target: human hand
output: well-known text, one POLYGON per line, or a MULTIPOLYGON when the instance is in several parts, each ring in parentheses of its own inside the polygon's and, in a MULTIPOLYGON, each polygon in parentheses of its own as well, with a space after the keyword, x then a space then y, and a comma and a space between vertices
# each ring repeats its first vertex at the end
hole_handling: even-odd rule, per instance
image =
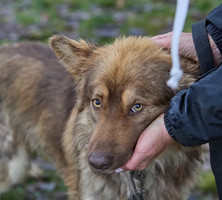
MULTIPOLYGON (((198 62, 197 54, 196 53, 194 43, 192 37, 192 33, 181 33, 179 48, 179 53, 180 55, 188 58, 194 60, 192 61, 198 62)), ((174 32, 170 32, 165 34, 156 36, 151 38, 151 39, 162 47, 170 51, 171 49, 171 44, 173 33, 174 32)))
MULTIPOLYGON (((194 44, 192 36, 192 33, 182 33, 180 39, 179 50, 179 54, 184 57, 188 58, 196 62, 198 62, 198 60, 194 44)), ((162 47, 170 51, 171 49, 171 45, 172 37, 173 33, 171 32, 165 34, 156 36, 151 38, 151 39, 162 47)), ((220 52, 215 43, 209 34, 208 35, 208 36, 211 48, 214 58, 214 62, 215 66, 218 66, 221 61, 222 58, 220 52)))
POLYGON ((146 168, 155 158, 165 150, 168 146, 174 142, 174 141, 168 133, 165 127, 164 120, 164 114, 161 114, 158 118, 153 121, 148 128, 145 129, 138 140, 137 144, 135 148, 134 152, 131 157, 124 166, 120 167, 125 171, 130 170, 142 170, 146 168))

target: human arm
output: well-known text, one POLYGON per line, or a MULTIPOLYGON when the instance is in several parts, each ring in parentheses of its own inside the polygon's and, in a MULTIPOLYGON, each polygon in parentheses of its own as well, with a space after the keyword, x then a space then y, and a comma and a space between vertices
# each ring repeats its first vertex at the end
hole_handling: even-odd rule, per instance
POLYGON ((222 66, 220 66, 192 85, 186 90, 181 91, 171 100, 171 104, 169 110, 165 112, 164 121, 169 134, 177 141, 185 146, 193 146, 202 144, 216 139, 222 137, 222 100, 221 102, 222 94, 222 66))
MULTIPOLYGON (((201 22, 193 26, 193 37, 194 43, 190 42, 190 46, 186 45, 183 38, 180 42, 185 43, 181 46, 187 48, 181 53, 192 51, 190 52, 197 51, 196 57, 198 57, 201 70, 203 74, 203 77, 192 85, 186 90, 179 92, 171 101, 170 109, 165 114, 165 125, 170 135, 177 141, 186 146, 190 146, 197 145, 209 142, 222 136, 220 130, 222 127, 222 102, 221 104, 222 90, 221 88, 222 84, 221 77, 222 75, 221 64, 218 64, 221 62, 222 44, 222 5, 220 5, 207 16, 207 20, 205 22, 201 22), (203 40, 207 44, 202 44, 203 40), (206 39, 201 38, 199 37, 206 37, 206 39), (211 61, 209 62, 210 57, 212 57, 211 61), (209 37, 209 42, 207 41, 209 37)), ((186 39, 186 40, 188 44, 188 39, 186 39)), ((184 55, 190 55, 185 53, 184 55)))

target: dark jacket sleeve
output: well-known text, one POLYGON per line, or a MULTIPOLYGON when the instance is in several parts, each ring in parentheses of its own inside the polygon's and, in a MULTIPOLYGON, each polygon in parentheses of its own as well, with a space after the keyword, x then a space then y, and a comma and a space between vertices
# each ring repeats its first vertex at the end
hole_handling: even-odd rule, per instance
POLYGON ((181 91, 171 100, 171 104, 169 110, 165 114, 164 118, 166 127, 170 135, 177 141, 185 146, 193 146, 203 144, 218 138, 222 137, 222 66, 214 70, 198 81, 193 84, 186 90, 181 91))
POLYGON ((209 14, 206 19, 206 29, 211 36, 215 42, 221 54, 222 54, 222 35, 221 37, 222 31, 222 4, 219 6, 210 13, 209 14))
MULTIPOLYGON (((170 135, 177 141, 185 146, 191 146, 198 145, 209 142, 222 137, 222 65, 216 69, 212 70, 206 74, 201 79, 196 82, 189 88, 178 93, 171 101, 169 110, 165 112, 164 118, 166 127, 170 135)), ((211 36, 214 40, 220 50, 222 50, 219 48, 222 44, 222 5, 220 5, 209 14, 206 20, 206 29, 211 36)))

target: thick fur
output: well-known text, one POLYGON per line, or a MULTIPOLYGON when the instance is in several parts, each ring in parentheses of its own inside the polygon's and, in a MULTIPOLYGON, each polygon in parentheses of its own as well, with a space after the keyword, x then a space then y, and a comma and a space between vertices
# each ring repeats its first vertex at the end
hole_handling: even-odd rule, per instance
MULTIPOLYGON (((118 39, 112 44, 100 47, 88 43, 82 40, 75 41, 63 36, 54 36, 50 41, 51 48, 64 66, 60 65, 48 47, 37 43, 27 43, 5 46, 0 49, 0 193, 5 191, 12 185, 22 181, 29 167, 29 152, 39 150, 47 155, 56 164, 58 171, 68 187, 69 200, 126 200, 134 193, 130 180, 129 172, 115 174, 114 170, 124 164, 130 157, 141 133, 157 116, 168 108, 170 100, 175 93, 166 86, 171 65, 171 59, 169 53, 163 50, 146 37, 131 37, 118 39), (94 155, 108 155, 113 158, 108 168, 95 168, 89 160, 94 155), (142 109, 135 113, 131 108, 136 104, 142 105, 142 109), (93 105, 95 99, 100 101, 99 109, 93 105)), ((202 160, 200 147, 187 148, 175 143, 155 160, 147 169, 143 170, 143 189, 148 190, 144 194, 146 200, 185 200, 196 179, 196 175, 202 160)), ((186 88, 196 80, 200 75, 198 64, 182 57, 183 77, 180 82, 179 90, 186 88)))

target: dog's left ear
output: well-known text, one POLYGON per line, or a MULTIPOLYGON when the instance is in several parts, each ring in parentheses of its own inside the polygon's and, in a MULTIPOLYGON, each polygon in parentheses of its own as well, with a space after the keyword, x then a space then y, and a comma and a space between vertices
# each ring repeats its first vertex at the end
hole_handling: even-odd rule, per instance
POLYGON ((84 64, 86 63, 86 59, 93 53, 93 51, 96 47, 95 45, 85 42, 87 41, 82 40, 76 41, 64 36, 56 35, 51 38, 50 39, 49 43, 51 47, 51 48, 55 54, 59 59, 65 67, 72 75, 76 80, 86 71, 87 71, 88 67, 88 66, 84 64))

